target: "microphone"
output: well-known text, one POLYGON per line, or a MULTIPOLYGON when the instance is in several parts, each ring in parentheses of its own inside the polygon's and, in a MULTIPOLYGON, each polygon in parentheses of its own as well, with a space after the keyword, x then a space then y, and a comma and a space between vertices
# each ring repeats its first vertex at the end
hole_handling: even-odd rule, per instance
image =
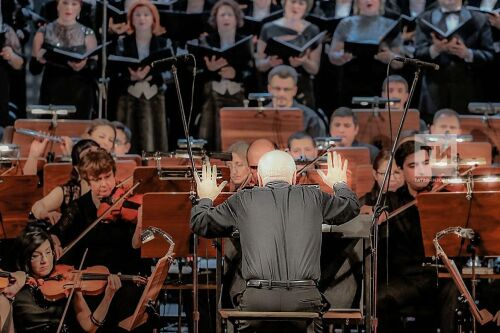
POLYGON ((193 55, 188 53, 189 54, 185 54, 174 56, 169 57, 162 59, 161 59, 154 61, 151 63, 151 67, 153 68, 158 65, 163 64, 172 63, 176 63, 179 61, 186 61, 190 59, 191 57, 195 57, 193 55))
POLYGON ((405 64, 409 64, 413 66, 427 68, 435 70, 439 70, 439 65, 434 63, 427 62, 421 61, 417 59, 402 57, 395 57, 394 60, 397 61, 401 62, 405 64))

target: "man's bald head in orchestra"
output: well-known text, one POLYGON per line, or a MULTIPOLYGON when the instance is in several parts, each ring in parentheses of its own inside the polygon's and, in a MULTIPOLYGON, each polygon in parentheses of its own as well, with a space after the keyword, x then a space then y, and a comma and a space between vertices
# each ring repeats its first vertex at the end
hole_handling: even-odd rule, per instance
POLYGON ((257 167, 260 159, 265 153, 275 150, 277 148, 275 144, 270 140, 263 138, 262 139, 258 139, 252 142, 249 147, 247 153, 247 157, 248 165, 252 168, 257 167))
POLYGON ((289 154, 283 151, 278 150, 274 150, 264 154, 260 159, 258 163, 258 168, 257 172, 260 186, 264 186, 270 182, 281 181, 291 184, 295 183, 296 166, 293 157, 289 154))

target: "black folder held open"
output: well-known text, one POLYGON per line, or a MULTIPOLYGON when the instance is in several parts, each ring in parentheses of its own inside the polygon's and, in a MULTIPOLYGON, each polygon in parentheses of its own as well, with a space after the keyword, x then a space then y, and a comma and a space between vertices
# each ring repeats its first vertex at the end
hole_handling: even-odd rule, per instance
MULTIPOLYGON (((103 44, 99 45, 96 47, 83 53, 74 52, 62 49, 46 43, 42 44, 42 48, 46 50, 46 52, 43 57, 49 62, 65 65, 69 61, 75 62, 79 62, 83 60, 98 54, 101 50, 103 48, 103 44)), ((109 41, 105 44, 107 48, 113 41, 109 41)))
POLYGON ((252 56, 252 36, 251 35, 242 38, 234 44, 230 46, 222 48, 211 47, 206 45, 200 45, 193 42, 187 42, 188 51, 194 54, 198 61, 199 62, 204 63, 203 57, 207 57, 210 59, 213 55, 217 58, 224 58, 229 64, 234 66, 247 64, 251 60, 252 56))
POLYGON ((380 36, 378 38, 368 39, 364 39, 348 38, 344 43, 344 51, 350 53, 354 56, 358 58, 373 58, 379 51, 381 43, 385 41, 389 41, 393 40, 397 37, 400 32, 400 20, 397 20, 380 36))
POLYGON ((281 40, 277 37, 270 38, 267 42, 266 48, 264 53, 270 56, 277 56, 285 61, 286 61, 291 57, 300 57, 304 55, 310 49, 316 49, 322 42, 326 34, 326 31, 323 31, 308 41, 308 42, 301 46, 298 46, 288 41, 281 40))

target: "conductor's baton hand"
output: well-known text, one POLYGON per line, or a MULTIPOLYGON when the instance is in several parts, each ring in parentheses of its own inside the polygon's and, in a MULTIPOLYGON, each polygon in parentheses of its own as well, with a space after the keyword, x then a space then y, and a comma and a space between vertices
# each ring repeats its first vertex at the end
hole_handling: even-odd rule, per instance
POLYGON ((327 163, 328 167, 326 176, 322 170, 318 170, 318 173, 322 179, 324 183, 328 185, 329 187, 333 187, 336 183, 343 182, 347 183, 347 175, 348 161, 346 160, 342 164, 342 159, 340 155, 335 152, 328 152, 328 159, 327 163))
POLYGON ((196 171, 194 176, 197 186, 198 197, 201 199, 207 198, 213 201, 215 200, 227 183, 227 181, 223 181, 220 185, 217 185, 217 169, 216 165, 212 166, 208 163, 202 166, 202 174, 201 179, 196 171))

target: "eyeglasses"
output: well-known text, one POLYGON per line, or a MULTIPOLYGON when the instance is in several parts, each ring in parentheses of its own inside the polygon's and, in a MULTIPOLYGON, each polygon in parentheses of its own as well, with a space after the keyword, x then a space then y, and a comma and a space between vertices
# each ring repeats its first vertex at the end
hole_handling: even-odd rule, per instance
POLYGON ((49 260, 54 256, 54 252, 52 251, 44 253, 36 253, 32 255, 30 259, 32 263, 33 262, 41 262, 44 257, 49 260))

